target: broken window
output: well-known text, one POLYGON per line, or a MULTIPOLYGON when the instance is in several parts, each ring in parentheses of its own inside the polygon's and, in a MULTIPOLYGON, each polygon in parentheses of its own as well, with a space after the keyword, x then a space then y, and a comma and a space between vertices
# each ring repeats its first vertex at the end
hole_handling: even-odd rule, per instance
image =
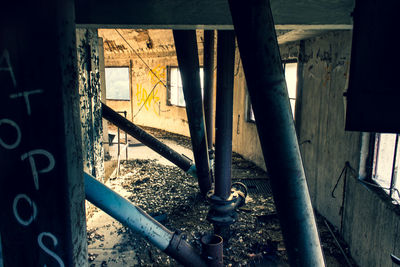
POLYGON ((372 167, 372 179, 383 188, 388 195, 392 198, 398 201, 400 200, 400 194, 398 190, 400 189, 400 182, 397 178, 398 174, 398 168, 400 164, 399 145, 399 134, 390 134, 376 133, 375 136, 374 149, 374 153, 372 167))
MULTIPOLYGON (((297 61, 291 60, 289 61, 284 61, 282 65, 283 65, 283 68, 285 76, 287 87, 293 118, 295 118, 295 106, 296 102, 297 86, 297 65, 298 65, 297 61)), ((253 111, 250 100, 250 98, 247 94, 247 111, 248 109, 247 116, 247 120, 251 122, 255 122, 254 112, 253 111)))
POLYGON ((106 91, 106 99, 113 100, 130 100, 129 76, 129 67, 107 67, 105 69, 106 91))
MULTIPOLYGON (((169 91, 167 95, 168 99, 167 103, 170 105, 176 105, 174 106, 184 107, 186 106, 185 102, 184 97, 182 82, 180 72, 178 67, 169 67, 168 70, 168 89, 169 91)), ((204 68, 200 67, 200 79, 201 85, 202 95, 203 97, 203 69, 204 68)))

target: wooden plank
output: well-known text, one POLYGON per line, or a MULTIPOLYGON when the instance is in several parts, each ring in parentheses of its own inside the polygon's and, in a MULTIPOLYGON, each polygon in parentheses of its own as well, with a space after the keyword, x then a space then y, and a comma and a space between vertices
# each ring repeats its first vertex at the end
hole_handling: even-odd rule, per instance
MULTIPOLYGON (((83 27, 114 28, 163 28, 186 29, 200 28, 211 29, 233 29, 231 17, 227 1, 223 0, 148 0, 144 1, 126 0, 111 1, 103 0, 76 0, 76 12, 77 24, 83 27)), ((271 0, 271 6, 275 23, 279 29, 348 29, 352 26, 351 14, 354 4, 354 0, 327 0, 323 1, 291 0, 271 0)))

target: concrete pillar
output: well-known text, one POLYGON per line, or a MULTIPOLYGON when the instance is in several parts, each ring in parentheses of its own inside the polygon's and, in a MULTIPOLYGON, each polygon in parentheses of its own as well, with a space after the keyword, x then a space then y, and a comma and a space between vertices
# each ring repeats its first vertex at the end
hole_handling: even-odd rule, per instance
POLYGON ((103 133, 101 107, 101 83, 99 41, 96 29, 77 29, 76 33, 77 39, 77 54, 78 62, 79 84, 80 106, 80 114, 82 129, 82 137, 83 165, 84 171, 101 180, 104 176, 104 153, 102 145, 103 141, 103 133))
POLYGON ((77 87, 74 0, 57 0, 55 1, 30 1, 10 2, 2 8, 3 13, 0 19, 0 165, 1 169, 0 182, 0 232, 4 266, 87 266, 86 223, 84 209, 84 192, 79 114, 79 97, 77 87))
MULTIPOLYGON (((105 75, 105 68, 103 38, 98 37, 99 64, 100 84, 101 97, 101 101, 102 103, 106 103, 106 96, 105 75)), ((108 133, 108 127, 107 122, 104 118, 102 121, 103 133, 103 141, 104 155, 106 158, 109 154, 108 133)))

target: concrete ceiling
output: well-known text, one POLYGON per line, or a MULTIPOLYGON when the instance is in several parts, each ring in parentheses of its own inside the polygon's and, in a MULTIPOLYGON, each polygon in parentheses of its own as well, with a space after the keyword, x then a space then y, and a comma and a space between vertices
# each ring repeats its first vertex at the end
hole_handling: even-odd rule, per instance
MULTIPOLYGON (((122 56, 129 54, 152 54, 156 53, 160 55, 162 54, 175 53, 174 38, 173 40, 172 30, 160 29, 99 29, 98 31, 99 37, 103 38, 105 53, 105 55, 122 56)), ((277 35, 278 43, 281 44, 306 39, 318 35, 327 30, 277 30, 277 35)), ((197 40, 199 51, 202 51, 203 47, 203 30, 197 30, 197 40)))
MULTIPOLYGON (((164 31, 159 29, 233 29, 228 3, 224 0, 117 0, 113 1, 105 0, 76 0, 76 19, 77 27, 100 28, 106 28, 99 31, 99 35, 104 39, 106 52, 119 53, 133 53, 132 49, 139 53, 148 52, 164 52, 174 50, 174 44, 171 30, 164 31), (119 28, 119 35, 114 29, 119 28)), ((327 30, 347 30, 352 29, 352 22, 351 13, 354 7, 354 0, 270 0, 271 8, 273 14, 277 32, 278 40, 280 44, 306 39, 318 35, 327 30)), ((198 36, 199 46, 202 45, 201 36, 198 36)))
MULTIPOLYGON (((78 27, 112 28, 154 29, 232 29, 232 22, 227 0, 117 0, 113 1, 105 0, 75 0, 76 20, 78 27)), ((270 0, 271 8, 277 30, 318 30, 341 29, 350 29, 352 25, 351 13, 354 7, 354 0, 270 0)))

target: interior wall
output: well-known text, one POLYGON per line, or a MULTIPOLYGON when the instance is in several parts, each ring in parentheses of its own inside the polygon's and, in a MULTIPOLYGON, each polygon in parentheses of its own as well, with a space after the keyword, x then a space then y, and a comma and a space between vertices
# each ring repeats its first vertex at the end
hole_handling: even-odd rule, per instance
POLYGON ((302 91, 300 116, 301 123, 298 129, 298 135, 306 176, 308 181, 311 198, 315 208, 325 217, 336 226, 340 228, 343 188, 343 180, 339 184, 332 197, 332 191, 347 160, 354 169, 359 167, 360 133, 354 132, 345 132, 344 128, 345 118, 345 104, 343 94, 346 90, 347 77, 350 59, 351 41, 351 31, 343 32, 329 32, 319 37, 306 40, 300 55, 303 72, 303 83, 298 85, 302 91))
POLYGON ((356 179, 360 165, 362 132, 344 132, 345 118, 345 101, 343 94, 347 88, 348 72, 350 60, 351 42, 351 31, 338 31, 326 33, 318 37, 303 41, 299 46, 299 58, 302 71, 302 78, 298 85, 301 92, 301 105, 300 114, 301 122, 298 126, 298 136, 305 170, 313 206, 338 229, 342 230, 342 234, 345 240, 349 245, 351 254, 359 266, 391 266, 390 253, 399 254, 399 213, 394 205, 356 179), (355 176, 348 172, 345 180, 337 181, 347 161, 355 171, 355 176), (337 182, 337 188, 332 192, 337 182))
MULTIPOLYGON (((124 45, 127 47, 123 52, 105 50, 105 67, 130 67, 130 88, 131 99, 128 101, 107 99, 107 105, 117 111, 126 111, 128 119, 139 125, 147 126, 167 130, 174 133, 189 136, 189 128, 187 122, 186 108, 167 104, 167 66, 177 67, 178 65, 173 41, 172 30, 152 30, 150 31, 139 31, 139 35, 133 38, 136 40, 127 40, 124 45), (153 48, 141 48, 144 32, 146 33, 146 37, 152 40, 153 44, 153 48)), ((199 60, 201 67, 203 60, 203 46, 202 31, 197 31, 197 39, 199 51, 199 60)), ((103 38, 105 42, 112 33, 106 30, 100 30, 99 33, 103 38)), ((104 47, 107 48, 106 42, 104 47)))
POLYGON ((172 53, 158 57, 151 57, 144 55, 140 57, 146 62, 144 63, 134 55, 127 58, 115 58, 111 59, 106 57, 105 61, 106 67, 119 66, 133 66, 130 68, 131 88, 131 101, 111 100, 107 100, 107 104, 116 111, 127 111, 127 118, 135 124, 163 129, 167 129, 172 132, 183 135, 189 136, 189 130, 187 122, 186 109, 182 107, 167 105, 167 89, 163 84, 167 85, 167 66, 177 66, 177 61, 175 53, 172 53))

